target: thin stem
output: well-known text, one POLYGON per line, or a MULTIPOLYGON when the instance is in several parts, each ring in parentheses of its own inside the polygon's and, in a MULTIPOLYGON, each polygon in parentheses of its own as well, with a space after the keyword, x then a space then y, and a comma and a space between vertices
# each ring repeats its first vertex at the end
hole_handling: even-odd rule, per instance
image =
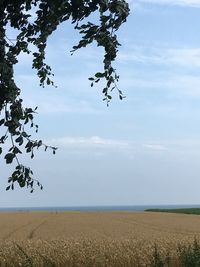
POLYGON ((14 45, 13 41, 16 41, 16 39, 12 39, 8 38, 5 34, 5 37, 14 47, 15 43, 14 45))

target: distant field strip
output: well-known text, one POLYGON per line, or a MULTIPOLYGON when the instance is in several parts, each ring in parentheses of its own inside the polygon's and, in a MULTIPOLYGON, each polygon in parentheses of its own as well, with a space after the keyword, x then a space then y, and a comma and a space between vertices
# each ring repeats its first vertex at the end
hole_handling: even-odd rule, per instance
POLYGON ((156 243, 161 249, 161 255, 166 256, 168 253, 176 255, 178 245, 192 243, 194 239, 200 240, 200 216, 196 215, 191 215, 149 212, 17 212, 15 213, 0 213, 0 265, 10 260, 9 266, 66 266, 68 267, 97 266, 111 267, 128 266, 140 267, 145 265, 151 257, 156 243))

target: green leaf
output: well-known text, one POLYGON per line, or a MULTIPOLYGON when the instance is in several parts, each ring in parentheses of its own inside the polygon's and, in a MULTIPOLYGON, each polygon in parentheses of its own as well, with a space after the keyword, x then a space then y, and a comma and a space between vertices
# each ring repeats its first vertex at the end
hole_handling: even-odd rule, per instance
POLYGON ((9 190, 11 186, 10 185, 6 187, 6 191, 8 191, 9 190))
POLYGON ((22 132, 21 135, 24 137, 28 137, 28 134, 26 132, 22 132))
POLYGON ((0 122, 0 126, 4 124, 5 120, 3 119, 1 119, 0 122))
POLYGON ((15 140, 18 144, 19 142, 20 147, 23 143, 23 137, 21 135, 15 140))
POLYGON ((13 153, 9 153, 7 154, 6 154, 4 158, 6 159, 6 163, 9 164, 11 164, 15 156, 13 153))
POLYGON ((23 186, 24 188, 26 184, 24 179, 20 181, 19 180, 19 185, 22 189, 23 186))
POLYGON ((18 149, 19 148, 15 146, 13 150, 14 155, 15 154, 19 154, 17 153, 22 154, 22 152, 18 149))
POLYGON ((101 73, 99 72, 95 74, 96 79, 97 78, 101 78, 105 77, 105 73, 101 73))

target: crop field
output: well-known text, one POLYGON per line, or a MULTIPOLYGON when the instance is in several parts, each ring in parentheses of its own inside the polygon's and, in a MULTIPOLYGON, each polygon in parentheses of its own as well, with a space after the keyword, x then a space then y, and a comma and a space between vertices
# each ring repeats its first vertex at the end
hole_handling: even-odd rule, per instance
POLYGON ((173 257, 174 266, 179 266, 176 261, 178 246, 192 243, 195 239, 200 241, 200 216, 180 214, 140 212, 73 212, 30 212, 0 213, 0 266, 68 266, 70 267, 83 266, 87 267, 98 266, 116 267, 121 266, 147 266, 155 250, 155 245, 158 246, 161 257, 165 258, 169 255, 173 257))

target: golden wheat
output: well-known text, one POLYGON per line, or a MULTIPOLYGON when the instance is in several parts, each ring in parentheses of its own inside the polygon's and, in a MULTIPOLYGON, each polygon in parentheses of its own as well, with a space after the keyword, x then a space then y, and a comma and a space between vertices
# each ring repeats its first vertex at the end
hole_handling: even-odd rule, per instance
POLYGON ((10 266, 68 266, 70 267, 95 266, 99 267, 106 266, 112 267, 129 266, 141 267, 146 265, 152 257, 156 243, 161 255, 164 259, 169 254, 176 259, 177 249, 178 245, 193 242, 194 237, 200 240, 200 216, 194 215, 173 214, 161 213, 133 212, 19 212, 15 213, 0 213, 0 264, 10 266))

